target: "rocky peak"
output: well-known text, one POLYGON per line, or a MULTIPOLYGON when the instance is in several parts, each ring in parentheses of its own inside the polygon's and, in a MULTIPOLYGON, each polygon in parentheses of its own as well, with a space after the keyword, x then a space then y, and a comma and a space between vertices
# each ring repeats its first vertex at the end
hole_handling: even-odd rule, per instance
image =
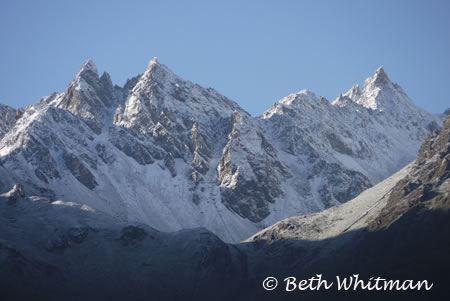
POLYGON ((153 57, 149 62, 148 67, 147 65, 147 70, 158 64, 159 64, 157 57, 153 57))
POLYGON ((357 103, 361 96, 361 91, 358 84, 355 84, 354 86, 345 93, 343 94, 341 93, 332 103, 332 105, 336 105, 340 107, 342 107, 350 104, 351 103, 357 103))
POLYGON ((341 103, 340 102, 344 101, 344 97, 342 93, 341 92, 337 98, 336 98, 335 102, 341 103))
POLYGON ((153 92, 154 88, 159 89, 164 89, 168 86, 176 86, 176 83, 183 81, 176 75, 166 66, 158 62, 157 58, 155 57, 150 60, 144 72, 139 77, 134 86, 132 90, 135 95, 144 93, 145 97, 149 100, 154 100, 154 98, 158 98, 159 94, 153 92))
POLYGON ((366 79, 364 83, 364 86, 359 98, 353 100, 357 103, 365 107, 373 110, 382 111, 395 115, 401 110, 408 110, 415 107, 400 87, 400 86, 392 82, 382 67, 379 67, 373 76, 366 79))
POLYGON ((114 91, 111 79, 108 73, 104 72, 101 78, 99 78, 97 67, 91 59, 83 64, 75 78, 68 86, 61 101, 58 105, 58 107, 65 109, 76 115, 81 116, 84 120, 93 131, 98 134, 101 132, 101 117, 104 113, 106 107, 110 107, 114 101, 114 91))
POLYGON ((301 91, 291 94, 284 98, 279 101, 279 103, 287 105, 294 105, 299 104, 303 102, 318 102, 319 100, 316 95, 312 92, 306 89, 301 90, 301 91))
MULTIPOLYGON (((134 128, 138 127, 142 131, 146 131, 159 121, 162 116, 173 125, 177 124, 182 127, 190 123, 189 119, 198 121, 200 125, 215 123, 218 119, 225 118, 229 119, 235 109, 246 114, 238 105, 212 89, 202 87, 189 81, 182 79, 166 66, 158 62, 157 58, 153 58, 149 63, 144 73, 140 76, 132 90, 131 94, 126 101, 122 113, 117 115, 117 124, 130 128, 134 128)), ((161 122, 161 124, 167 124, 167 122, 161 122)))
POLYGON ((103 84, 105 87, 109 87, 112 88, 113 86, 111 78, 109 74, 110 73, 104 72, 100 78, 100 80, 103 84))
POLYGON ((91 86, 95 86, 96 84, 99 80, 98 70, 95 64, 92 60, 87 60, 81 67, 71 84, 72 85, 76 86, 79 90, 88 89, 90 85, 91 86))
MULTIPOLYGON (((229 240, 237 241, 262 225, 272 223, 289 215, 310 213, 349 199, 412 160, 426 133, 426 122, 436 119, 425 112, 422 119, 404 114, 411 122, 397 122, 385 114, 376 114, 342 95, 352 107, 338 109, 306 89, 292 94, 275 104, 263 118, 254 118, 229 99, 210 88, 205 88, 179 77, 168 68, 154 59, 149 64, 144 73, 130 80, 124 88, 112 87, 110 76, 106 72, 100 77, 92 63, 86 63, 64 93, 45 98, 41 104, 29 108, 1 142, 0 187, 10 188, 16 181, 24 183, 26 191, 37 191, 42 187, 48 188, 50 198, 82 202, 97 209, 116 213, 122 218, 147 223, 163 231, 177 230, 181 227, 205 226, 229 240)), ((396 92, 394 102, 403 95, 396 92)))
POLYGON ((388 82, 390 82, 390 80, 388 76, 384 70, 383 66, 380 66, 376 71, 373 77, 374 82, 378 84, 382 84, 388 82))
POLYGON ((344 94, 342 95, 349 98, 354 101, 356 101, 360 98, 361 94, 361 91, 358 84, 356 84, 344 94))
POLYGON ((153 80, 157 80, 162 83, 163 82, 172 79, 172 80, 177 78, 177 77, 169 68, 162 64, 158 62, 157 57, 154 57, 154 58, 150 60, 145 71, 142 75, 141 77, 141 81, 153 80))
POLYGON ((329 104, 329 102, 323 98, 319 99, 314 93, 306 89, 303 89, 298 92, 290 94, 272 105, 269 109, 265 111, 261 117, 264 119, 268 119, 275 115, 283 115, 287 113, 290 114, 295 111, 302 111, 306 107, 310 107, 310 108, 329 104))
POLYGON ((88 59, 82 66, 79 71, 77 76, 82 76, 87 73, 92 72, 98 75, 98 70, 94 62, 90 59, 88 59))

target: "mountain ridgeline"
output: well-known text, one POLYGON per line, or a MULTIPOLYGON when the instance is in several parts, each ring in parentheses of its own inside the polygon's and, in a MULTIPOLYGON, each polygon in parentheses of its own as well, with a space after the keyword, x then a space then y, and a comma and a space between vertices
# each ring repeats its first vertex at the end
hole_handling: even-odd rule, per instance
POLYGON ((108 74, 100 76, 93 61, 86 62, 64 93, 53 93, 22 110, 0 105, 0 300, 322 300, 327 297, 333 300, 446 300, 450 295, 448 288, 450 264, 450 116, 440 127, 445 116, 430 114, 415 106, 399 86, 391 81, 382 68, 365 81, 362 91, 357 85, 331 102, 305 90, 289 95, 276 103, 260 117, 253 117, 217 91, 183 80, 153 58, 143 74, 131 79, 122 87, 114 86, 108 74), (428 280, 433 283, 432 291, 285 291, 282 287, 285 276, 307 279, 318 274, 328 278, 357 274, 366 279, 372 278, 428 280), (276 277, 280 284, 275 291, 264 291, 262 282, 267 276, 276 277))
POLYGON ((0 106, 0 192, 6 192, 19 182, 27 195, 43 197, 51 201, 61 200, 85 205, 122 221, 142 223, 161 231, 174 231, 188 228, 205 227, 227 242, 237 242, 282 219, 292 216, 312 213, 346 202, 400 169, 413 160, 426 135, 440 127, 444 116, 431 114, 415 106, 401 88, 390 80, 382 68, 365 81, 362 91, 357 85, 331 102, 305 90, 289 95, 277 102, 261 116, 253 117, 234 102, 211 88, 204 88, 181 78, 155 59, 151 60, 145 72, 127 81, 123 88, 113 84, 107 72, 100 76, 94 63, 88 60, 63 93, 54 93, 23 109, 16 110, 4 105, 0 106))

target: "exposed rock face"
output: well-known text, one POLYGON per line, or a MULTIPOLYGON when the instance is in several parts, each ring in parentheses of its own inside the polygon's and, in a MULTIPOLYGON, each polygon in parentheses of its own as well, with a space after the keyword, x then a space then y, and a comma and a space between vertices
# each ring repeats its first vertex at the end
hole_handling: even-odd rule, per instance
POLYGON ((163 169, 167 168, 174 178, 177 174, 175 167, 175 160, 180 159, 190 166, 186 176, 193 182, 189 189, 196 195, 199 185, 205 183, 204 177, 209 170, 210 161, 213 157, 213 150, 217 151, 214 142, 225 135, 224 124, 227 129, 227 122, 233 111, 237 110, 244 112, 236 104, 211 89, 205 89, 192 83, 183 80, 171 72, 166 66, 159 64, 155 58, 149 64, 146 70, 132 89, 130 95, 123 106, 117 109, 114 118, 114 124, 131 131, 139 140, 147 142, 146 148, 149 153, 142 158, 141 152, 145 154, 146 150, 140 150, 139 144, 134 144, 133 150, 120 146, 120 142, 115 144, 128 155, 134 158, 141 164, 150 164, 157 160, 163 160, 163 169))
POLYGON ((35 138, 34 134, 25 138, 24 144, 21 152, 26 161, 35 167, 34 172, 37 178, 39 178, 43 183, 49 184, 49 181, 55 179, 60 178, 60 174, 57 167, 57 163, 51 154, 49 150, 45 145, 39 138, 35 138))
POLYGON ((279 222, 274 225, 263 230, 251 237, 248 241, 265 241, 272 242, 285 239, 312 240, 326 239, 348 232, 364 229, 375 232, 387 229, 404 215, 412 212, 443 211, 447 212, 450 208, 450 116, 444 123, 442 129, 428 136, 420 148, 416 160, 389 178, 362 193, 356 198, 344 204, 336 206, 312 215, 289 218, 279 222))
POLYGON ((55 93, 22 110, 0 107, 5 113, 0 117, 0 189, 5 192, 17 182, 23 183, 25 190, 51 199, 79 202, 125 220, 144 223, 162 231, 170 231, 201 226, 206 227, 227 241, 238 241, 279 220, 293 215, 312 213, 347 201, 412 161, 425 135, 440 126, 442 117, 430 114, 414 106, 398 85, 392 83, 384 71, 380 69, 366 81, 362 90, 355 86, 332 103, 305 90, 285 97, 259 117, 252 117, 235 103, 211 88, 204 88, 181 78, 154 58, 143 73, 131 79, 122 87, 114 86, 107 72, 100 77, 93 61, 86 62, 64 93, 55 93))
POLYGON ((291 176, 286 168, 277 156, 277 152, 264 135, 258 128, 251 124, 251 120, 244 118, 236 111, 233 115, 231 132, 228 137, 228 141, 223 151, 221 159, 217 168, 218 180, 220 186, 222 190, 222 200, 226 206, 240 215, 254 222, 259 222, 270 214, 269 203, 274 203, 276 198, 282 194, 281 181, 287 179, 291 176))
MULTIPOLYGON (((376 300, 406 300, 417 298, 425 300, 436 299, 449 296, 448 288, 450 261, 448 255, 450 251, 450 170, 449 166, 450 146, 450 118, 447 118, 441 131, 428 136, 421 147, 416 160, 392 176, 362 193, 355 199, 312 215, 294 217, 283 220, 261 231, 250 238, 245 245, 240 246, 248 255, 248 272, 253 276, 247 285, 252 299, 267 297, 257 289, 260 284, 255 279, 263 279, 269 274, 280 279, 289 276, 305 279, 320 272, 326 278, 333 280, 334 275, 350 275, 358 273, 361 279, 368 279, 374 275, 383 275, 382 279, 424 279, 433 284, 432 290, 425 292, 412 291, 395 294, 391 291, 370 292, 367 296, 376 300)), ((359 300, 364 292, 347 295, 341 292, 324 292, 311 296, 314 300, 327 298, 359 300)), ((292 297, 280 290, 276 294, 277 299, 292 297)))
POLYGON ((6 105, 0 104, 0 139, 13 127, 15 123, 18 116, 18 111, 6 105))
POLYGON ((64 152, 62 156, 66 166, 75 178, 84 185, 88 188, 92 190, 98 185, 95 179, 95 177, 79 158, 75 155, 71 153, 64 152))
POLYGON ((273 243, 279 241, 288 240, 316 241, 329 239, 347 233, 355 232, 367 227, 372 220, 377 217, 387 202, 392 190, 398 182, 407 176, 411 169, 411 164, 410 164, 395 174, 376 185, 366 190, 353 199, 343 204, 326 209, 316 214, 293 217, 280 221, 273 225, 257 233, 247 240, 251 242, 257 242, 273 243))
POLYGON ((111 106, 115 100, 113 87, 109 74, 105 73, 99 78, 98 72, 94 63, 89 59, 81 68, 75 79, 71 82, 63 96, 61 101, 58 106, 65 109, 82 118, 85 123, 97 134, 101 134, 102 128, 102 119, 104 114, 105 108, 111 106))
POLYGON ((329 207, 337 203, 343 203, 353 198, 371 186, 369 179, 365 175, 360 172, 345 169, 341 165, 334 163, 328 163, 323 160, 319 160, 313 165, 309 179, 313 179, 318 178, 322 180, 318 187, 319 187, 318 192, 320 197, 324 202, 326 206, 324 207, 329 207))
POLYGON ((374 231, 385 228, 389 226, 403 215, 414 208, 426 208, 429 210, 446 210, 450 209, 450 118, 447 118, 441 130, 430 135, 420 149, 416 160, 408 176, 398 182, 391 192, 389 200, 378 217, 369 225, 369 229, 374 231))

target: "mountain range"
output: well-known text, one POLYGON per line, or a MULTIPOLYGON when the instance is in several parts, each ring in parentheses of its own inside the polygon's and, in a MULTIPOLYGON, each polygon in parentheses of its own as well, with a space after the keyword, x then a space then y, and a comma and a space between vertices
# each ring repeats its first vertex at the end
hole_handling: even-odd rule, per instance
POLYGON ((450 239, 450 117, 431 114, 415 106, 400 87, 391 81, 382 67, 364 82, 362 90, 356 85, 331 102, 305 90, 290 95, 277 102, 261 116, 253 117, 232 101, 210 88, 205 88, 181 79, 154 58, 143 74, 131 79, 122 87, 113 85, 107 72, 100 77, 93 61, 86 62, 64 93, 53 93, 22 110, 0 105, 0 300, 321 300, 325 298, 352 300, 436 300, 449 298, 450 239), (434 284, 432 291, 304 291, 264 290, 261 283, 266 277, 306 279, 318 274, 326 278, 358 274, 366 278, 381 276, 387 279, 426 279, 434 284))
POLYGON ((19 183, 26 195, 44 198, 50 202, 60 201, 79 204, 112 217, 123 223, 142 223, 160 231, 172 231, 203 226, 227 242, 236 243, 287 217, 314 213, 349 200, 398 171, 413 160, 426 135, 439 128, 445 116, 431 114, 415 106, 400 86, 392 82, 381 66, 365 83, 362 90, 356 85, 331 102, 306 90, 291 94, 277 102, 261 116, 253 117, 236 103, 210 88, 206 88, 182 79, 154 58, 143 73, 127 81, 123 88, 113 84, 108 73, 100 76, 94 63, 87 61, 63 93, 54 93, 23 109, 0 106, 0 191, 6 192, 19 183))
POLYGON ((388 178, 348 202, 311 215, 291 217, 261 231, 240 244, 226 244, 218 237, 204 228, 187 229, 174 232, 160 232, 144 224, 130 224, 84 205, 61 201, 51 201, 45 197, 27 195, 21 185, 16 185, 8 192, 0 195, 0 297, 4 300, 247 300, 318 300, 330 299, 339 300, 444 300, 449 297, 450 238, 450 116, 441 130, 429 135, 421 147, 416 160, 388 178), (267 291, 262 288, 262 281, 269 276, 278 278, 280 283, 286 276, 306 279, 322 273, 325 278, 358 274, 363 278, 404 279, 426 280, 434 285, 431 291, 352 291, 284 291, 281 284, 279 290, 267 291))

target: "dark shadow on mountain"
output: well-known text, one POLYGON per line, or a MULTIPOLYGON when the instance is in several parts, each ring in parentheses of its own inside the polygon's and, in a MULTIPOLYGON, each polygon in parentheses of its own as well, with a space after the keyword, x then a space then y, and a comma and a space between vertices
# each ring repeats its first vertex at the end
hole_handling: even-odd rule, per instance
POLYGON ((370 232, 365 229, 344 233, 336 237, 320 241, 309 241, 287 240, 266 244, 260 242, 252 243, 244 247, 255 250, 247 252, 249 257, 253 254, 267 254, 264 258, 257 258, 258 271, 249 282, 248 290, 240 292, 243 299, 254 300, 321 300, 325 299, 338 300, 442 300, 450 296, 450 212, 446 210, 424 210, 420 208, 414 208, 385 230, 370 232), (431 291, 365 291, 360 289, 352 292, 333 289, 310 292, 297 290, 288 293, 284 292, 285 284, 282 280, 290 276, 295 276, 298 280, 311 278, 317 274, 322 274, 324 279, 336 282, 336 276, 345 277, 355 274, 359 274, 360 279, 366 279, 379 277, 389 280, 427 280, 433 283, 431 291), (262 281, 269 276, 276 277, 282 287, 270 292, 265 291, 262 287, 262 281))
MULTIPOLYGON (((0 235, 0 294, 3 300, 261 300, 439 300, 449 296, 450 270, 450 214, 448 210, 430 210, 417 207, 410 210, 385 230, 371 232, 364 229, 346 232, 336 237, 318 241, 281 240, 268 243, 261 241, 231 245, 224 244, 217 237, 205 230, 198 240, 192 233, 196 230, 184 230, 175 234, 163 233, 156 234, 148 227, 137 228, 123 227, 116 233, 112 230, 104 228, 88 230, 88 237, 102 245, 93 247, 83 241, 87 237, 79 231, 60 246, 68 248, 63 255, 50 252, 35 253, 33 243, 27 244, 26 237, 17 237, 16 241, 7 241, 0 235), (298 280, 310 278, 321 273, 324 279, 335 282, 336 276, 344 277, 358 273, 361 279, 380 277, 390 280, 428 280, 434 284, 432 291, 393 291, 381 292, 358 290, 350 292, 331 290, 284 292, 284 277, 293 276, 298 280), (158 261, 163 262, 163 269, 156 269, 153 264, 142 261, 146 253, 151 254, 155 248, 160 248, 158 261), (280 286, 275 291, 265 291, 261 283, 267 276, 277 277, 280 286), (65 260, 51 260, 58 255, 65 260), (113 237, 113 242, 101 237, 113 237), (114 232, 103 235, 104 230, 114 232), (85 264, 84 260, 91 260, 91 264, 85 264)), ((26 203, 30 211, 39 210, 48 205, 38 202, 26 203)), ((69 207, 58 213, 70 215, 75 208, 69 207)), ((37 228, 36 235, 49 230, 37 228)), ((20 200, 8 206, 20 206, 20 200)), ((8 216, 4 211, 1 217, 5 220, 8 216)))
POLYGON ((145 225, 123 223, 105 214, 83 210, 80 205, 57 205, 44 198, 27 198, 13 193, 8 197, 0 197, 0 300, 213 300, 218 292, 223 296, 230 296, 237 288, 232 286, 241 283, 246 276, 245 270, 240 270, 245 265, 245 255, 233 245, 226 244, 208 230, 199 228, 167 233, 157 231, 145 225))

